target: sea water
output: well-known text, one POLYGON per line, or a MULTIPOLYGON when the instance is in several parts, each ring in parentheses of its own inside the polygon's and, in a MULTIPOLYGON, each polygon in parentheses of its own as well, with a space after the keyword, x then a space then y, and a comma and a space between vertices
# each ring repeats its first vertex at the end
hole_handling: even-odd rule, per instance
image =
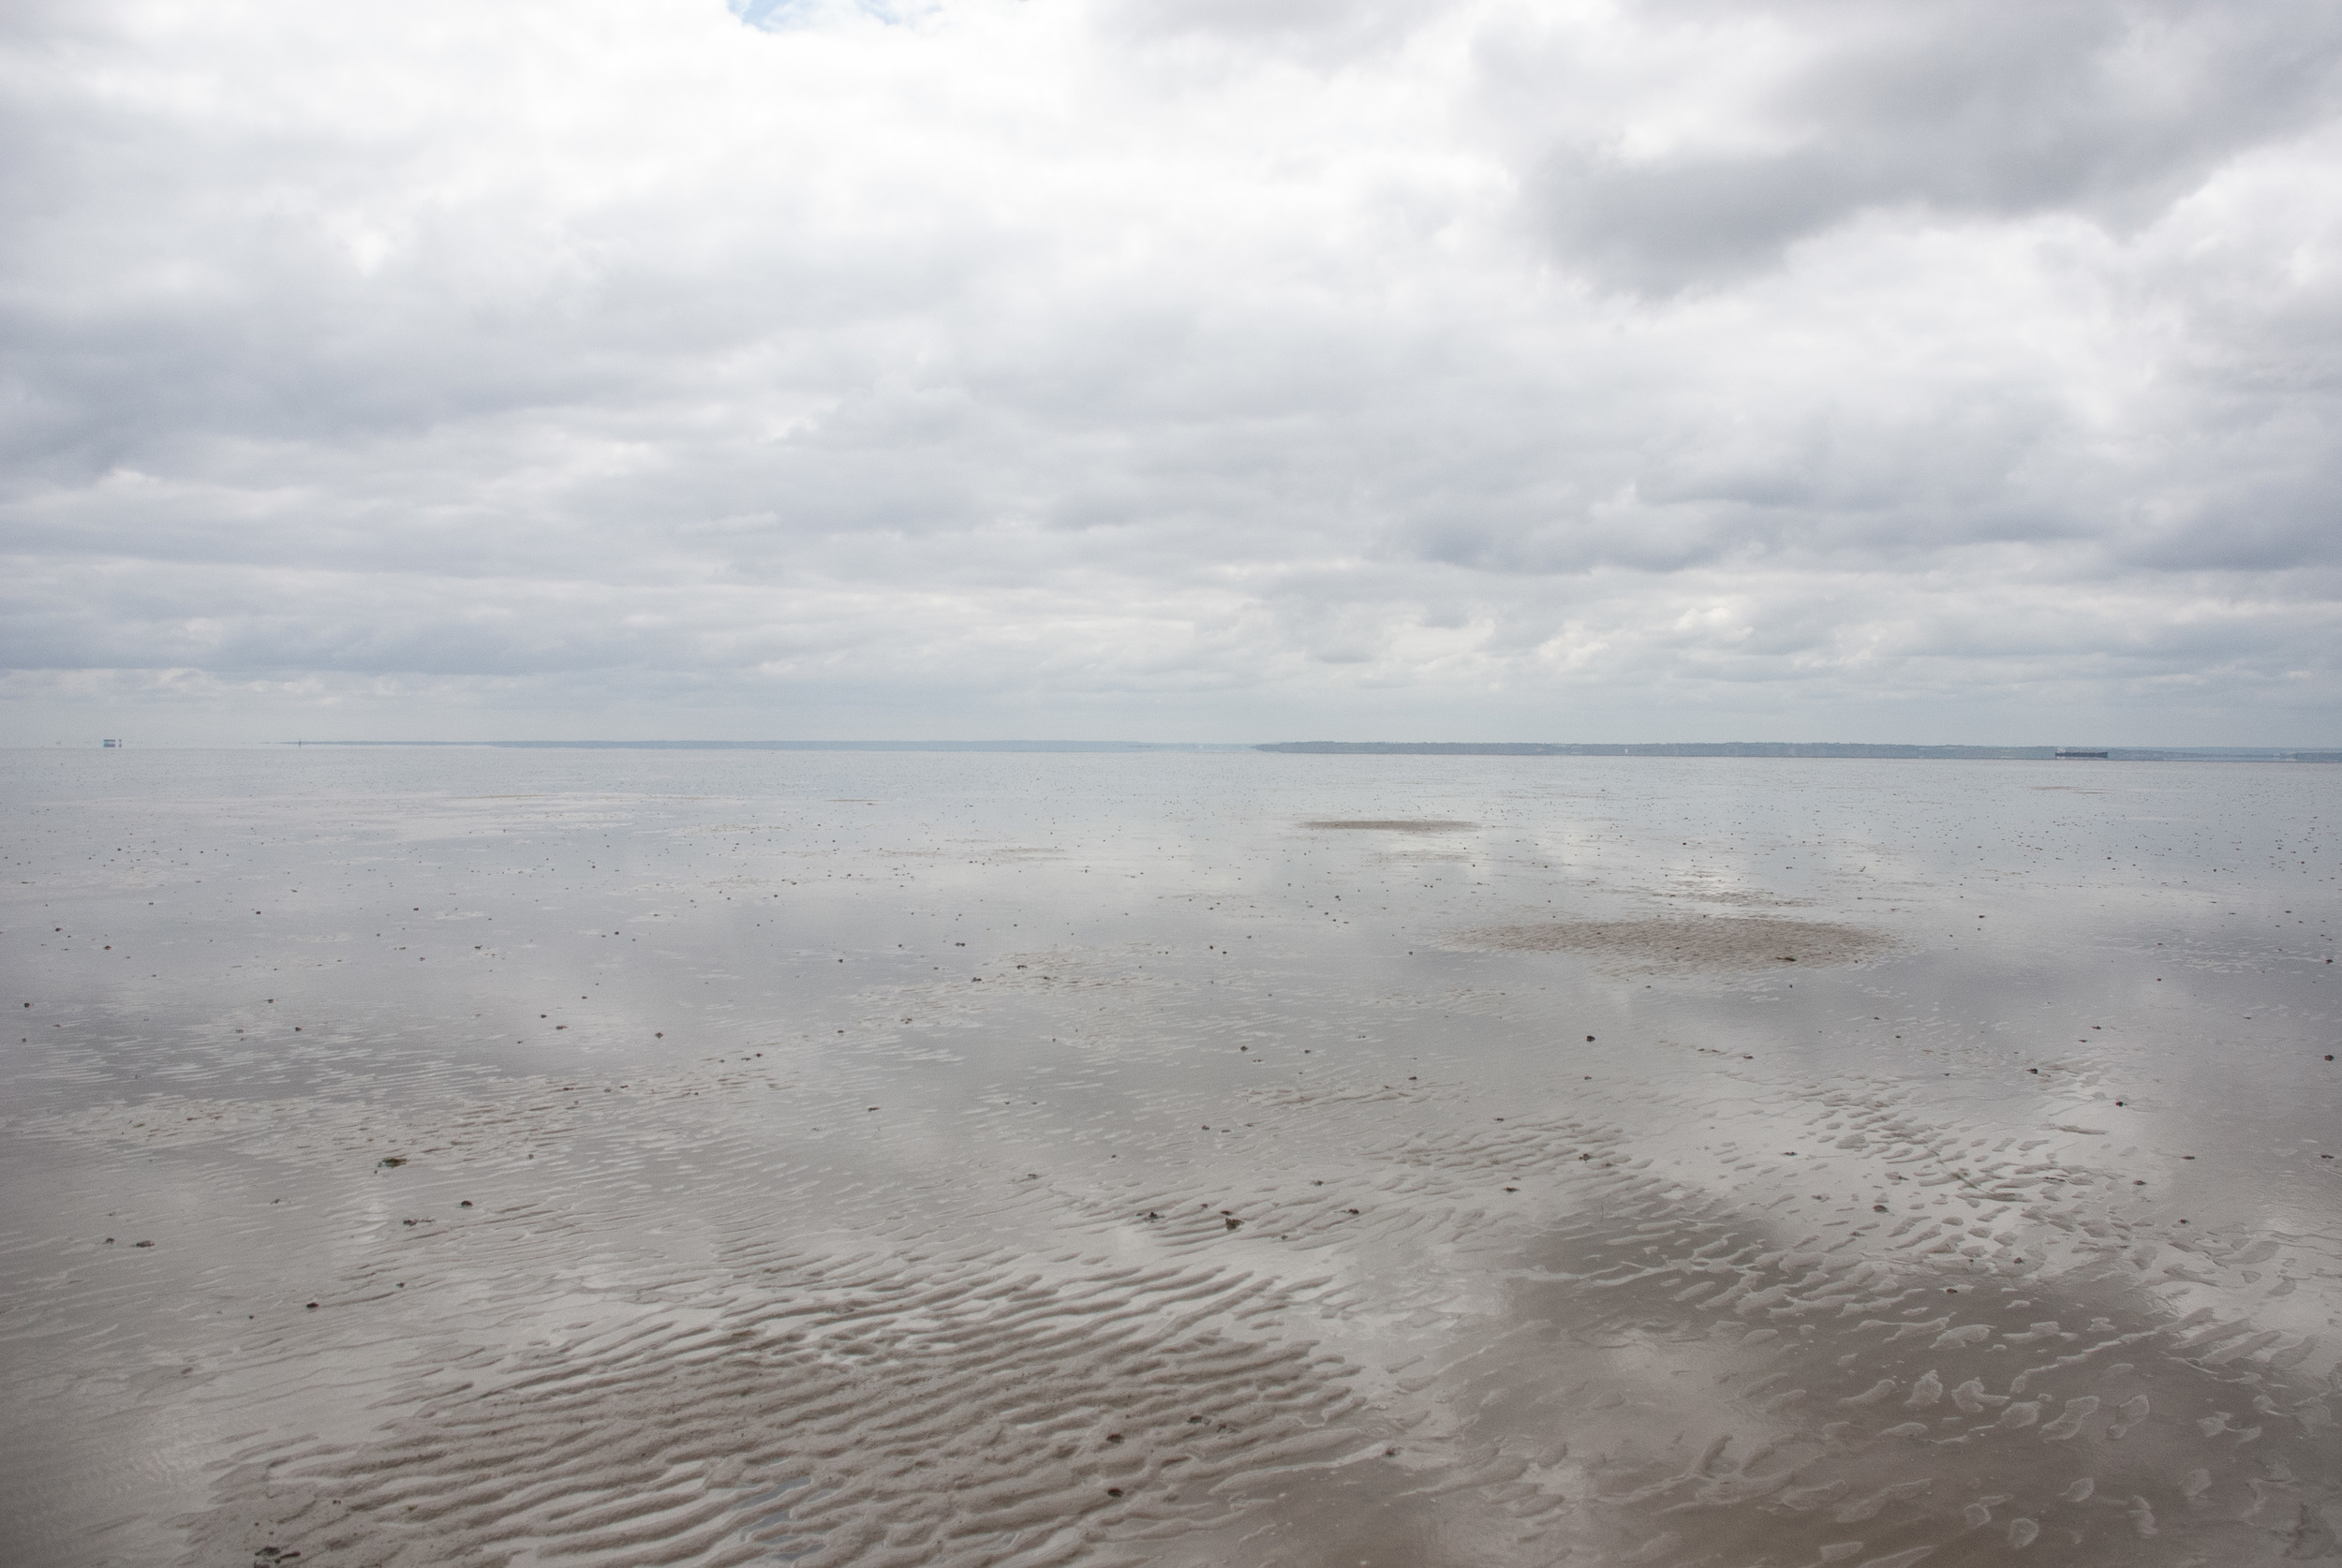
POLYGON ((1542 1564, 2246 1563, 2335 1556, 2342 1175, 2335 956, 2342 769, 2269 764, 1183 755, 844 754, 316 747, 262 751, 5 753, 7 995, 0 1560, 48 1564, 277 1562, 1542 1564))

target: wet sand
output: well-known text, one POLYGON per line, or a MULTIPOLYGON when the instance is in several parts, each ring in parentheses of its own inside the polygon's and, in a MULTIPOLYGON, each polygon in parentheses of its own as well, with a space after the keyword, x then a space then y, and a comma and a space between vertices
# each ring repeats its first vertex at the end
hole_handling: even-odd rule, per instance
POLYGON ((1744 969, 1779 963, 1840 964, 1860 961, 1893 948, 1893 939, 1882 932, 1845 924, 1757 917, 1590 921, 1486 927, 1460 933, 1460 944, 1508 952, 1584 954, 1611 969, 1638 970, 1664 968, 1744 969))
POLYGON ((2342 1144, 2333 982, 2337 774, 2311 768, 1609 759, 314 754, 11 755, 8 955, 19 1023, 6 1115, 6 1561, 46 1563, 851 1562, 1911 1564, 2288 1562, 2339 1554, 2342 1144))

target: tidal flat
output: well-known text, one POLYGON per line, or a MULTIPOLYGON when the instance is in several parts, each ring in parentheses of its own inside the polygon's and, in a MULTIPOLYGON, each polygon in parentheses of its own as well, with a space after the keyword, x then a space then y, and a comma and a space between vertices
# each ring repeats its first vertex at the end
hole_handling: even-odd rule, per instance
POLYGON ((2006 1561, 2154 1568, 2342 1559, 2342 1028, 2335 974, 2342 766, 1619 758, 306 749, 4 753, 8 1058, 0 1124, 0 1561, 29 1564, 1193 1564, 1937 1568, 2006 1561))

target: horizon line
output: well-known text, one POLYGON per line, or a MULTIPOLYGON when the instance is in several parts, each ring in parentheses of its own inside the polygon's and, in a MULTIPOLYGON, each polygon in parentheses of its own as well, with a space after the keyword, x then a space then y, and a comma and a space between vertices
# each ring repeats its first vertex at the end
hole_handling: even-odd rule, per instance
MULTIPOLYGON (((474 739, 298 739, 259 743, 268 747, 466 747, 509 749, 705 750, 1104 753, 1254 751, 1292 755, 1646 756, 1907 760, 2201 760, 2342 762, 2342 747, 2127 745, 2099 742, 2055 745, 1983 745, 1949 743, 1783 741, 1650 742, 1374 741, 1178 742, 1019 738, 964 740, 474 739)), ((130 743, 117 739, 107 744, 125 748, 130 743)))

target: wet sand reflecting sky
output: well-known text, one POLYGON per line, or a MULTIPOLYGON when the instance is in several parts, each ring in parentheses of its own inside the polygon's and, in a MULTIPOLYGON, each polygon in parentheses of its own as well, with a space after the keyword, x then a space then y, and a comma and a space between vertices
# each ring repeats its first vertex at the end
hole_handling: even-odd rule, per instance
POLYGON ((1673 1564, 2247 1563, 2336 1555, 2342 1221, 2335 938, 2341 770, 2305 766, 1383 757, 310 751, 6 754, 10 1048, 4 1145, 7 1334, 0 1558, 30 1563, 906 1563, 1673 1564))

